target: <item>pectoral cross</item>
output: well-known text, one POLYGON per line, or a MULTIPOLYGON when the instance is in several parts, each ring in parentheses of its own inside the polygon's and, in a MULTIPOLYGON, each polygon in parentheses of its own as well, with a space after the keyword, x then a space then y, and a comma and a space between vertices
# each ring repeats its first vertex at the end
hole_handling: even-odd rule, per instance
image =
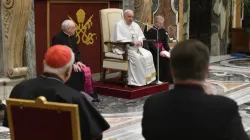
POLYGON ((132 34, 132 40, 133 42, 135 38, 132 34))

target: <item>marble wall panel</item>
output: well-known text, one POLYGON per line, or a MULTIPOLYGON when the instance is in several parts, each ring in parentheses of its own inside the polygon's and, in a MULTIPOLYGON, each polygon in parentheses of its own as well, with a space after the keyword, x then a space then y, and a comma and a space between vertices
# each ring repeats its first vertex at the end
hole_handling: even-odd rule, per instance
POLYGON ((124 0, 123 3, 123 8, 124 10, 129 9, 133 10, 134 12, 134 4, 135 0, 124 0))
POLYGON ((227 54, 227 52, 229 41, 229 26, 231 2, 227 0, 213 0, 212 3, 212 8, 211 27, 211 55, 220 55, 227 54))
POLYGON ((178 1, 179 0, 159 0, 159 5, 157 11, 156 10, 154 16, 160 15, 164 16, 165 20, 164 28, 165 27, 168 31, 170 39, 171 38, 177 38, 177 31, 178 15, 178 6, 176 8, 176 5, 178 5, 178 1), (172 5, 174 6, 171 6, 172 5))
POLYGON ((35 31, 34 14, 34 0, 32 0, 31 3, 30 17, 29 18, 28 25, 25 37, 25 41, 24 58, 24 65, 28 67, 27 79, 28 78, 34 78, 36 75, 36 57, 35 40, 35 31))
POLYGON ((190 11, 190 0, 184 0, 183 3, 183 26, 182 24, 183 28, 182 35, 183 36, 182 39, 185 40, 189 39, 189 27, 190 11))
MULTIPOLYGON (((151 11, 151 0, 134 0, 134 7, 135 19, 136 19, 142 22, 146 23, 150 14, 149 14, 151 11)), ((146 25, 139 24, 142 30, 144 30, 145 26, 146 25)))
MULTIPOLYGON (((4 73, 4 68, 3 70, 4 65, 3 60, 3 49, 2 34, 2 18, 0 15, 0 78, 4 73)), ((3 1, 0 0, 0 6, 1 4, 1 2, 3 1)), ((0 12, 1 10, 1 6, 0 7, 0 12)))

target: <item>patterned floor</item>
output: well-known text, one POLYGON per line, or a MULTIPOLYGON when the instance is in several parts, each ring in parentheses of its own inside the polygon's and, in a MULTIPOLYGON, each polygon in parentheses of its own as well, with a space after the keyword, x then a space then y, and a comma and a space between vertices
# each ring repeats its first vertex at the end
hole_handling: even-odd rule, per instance
MULTIPOLYGON (((217 94, 226 96, 233 99, 238 103, 243 122, 245 129, 250 136, 250 68, 250 58, 232 58, 229 56, 220 56, 218 57, 212 57, 211 59, 210 68, 211 70, 207 79, 207 83, 211 84, 213 91, 217 94)), ((148 97, 138 98, 140 99, 129 100, 117 98, 112 97, 100 96, 102 102, 94 104, 100 111, 105 118, 111 126, 109 130, 104 133, 104 140, 143 140, 141 133, 141 127, 142 109, 144 102, 148 97)), ((0 128, 0 140, 7 140, 9 136, 8 131, 4 129, 0 128)))
MULTIPOLYGON (((246 58, 236 59, 229 56, 220 56, 218 57, 212 57, 210 65, 211 70, 209 75, 207 79, 207 83, 211 84, 213 91, 217 94, 226 96, 235 100, 238 104, 240 108, 240 111, 245 129, 250 135, 250 72, 249 68, 250 66, 250 58, 246 58)), ((102 102, 94 105, 99 109, 110 124, 112 128, 104 133, 104 140, 108 140, 113 138, 119 140, 143 140, 141 133, 141 126, 142 110, 143 104, 147 97, 131 100, 122 99, 111 97, 107 97, 101 96, 102 102)))

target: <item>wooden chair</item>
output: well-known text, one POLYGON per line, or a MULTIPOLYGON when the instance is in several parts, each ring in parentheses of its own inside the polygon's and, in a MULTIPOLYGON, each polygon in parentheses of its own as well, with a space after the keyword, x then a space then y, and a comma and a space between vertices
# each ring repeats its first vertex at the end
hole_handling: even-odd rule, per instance
POLYGON ((123 19, 123 10, 121 9, 109 8, 111 9, 106 9, 100 10, 100 18, 101 24, 100 22, 101 27, 102 45, 102 53, 103 51, 102 58, 102 72, 101 81, 104 82, 106 78, 106 73, 107 69, 109 69, 118 70, 122 72, 122 83, 126 86, 128 82, 127 80, 128 74, 127 76, 128 68, 128 56, 127 45, 134 45, 134 43, 132 42, 111 42, 111 38, 114 28, 115 24, 120 20, 123 19), (118 55, 112 52, 112 49, 113 45, 117 45, 122 46, 125 51, 126 52, 122 55, 118 55))
POLYGON ((40 96, 35 101, 31 100, 14 99, 10 98, 7 101, 7 110, 11 139, 12 140, 81 140, 80 134, 79 115, 78 109, 78 105, 72 104, 59 103, 51 102, 47 102, 45 97, 40 96))

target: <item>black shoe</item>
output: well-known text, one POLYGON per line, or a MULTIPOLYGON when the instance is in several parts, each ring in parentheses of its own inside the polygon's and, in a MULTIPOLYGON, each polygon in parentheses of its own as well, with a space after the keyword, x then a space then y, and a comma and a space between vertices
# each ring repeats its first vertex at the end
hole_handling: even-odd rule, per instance
POLYGON ((93 98, 92 102, 100 102, 100 99, 98 98, 94 99, 93 98))
POLYGON ((99 99, 97 94, 95 93, 89 95, 93 98, 92 102, 100 102, 100 99, 99 99))

